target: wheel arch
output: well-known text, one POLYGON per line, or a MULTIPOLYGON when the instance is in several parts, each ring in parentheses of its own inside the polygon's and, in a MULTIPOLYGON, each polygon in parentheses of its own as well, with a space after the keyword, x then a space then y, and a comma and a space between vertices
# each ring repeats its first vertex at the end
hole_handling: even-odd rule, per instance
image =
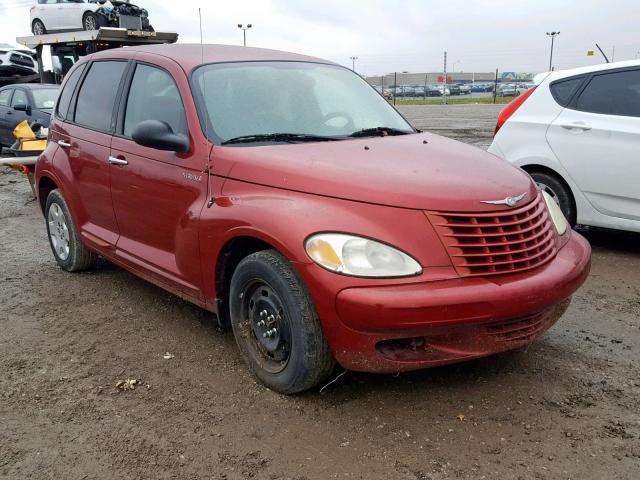
POLYGON ((574 211, 577 216, 577 205, 575 192, 569 183, 562 175, 552 168, 544 165, 538 164, 526 164, 519 167, 530 175, 533 173, 544 173, 552 176, 558 179, 563 185, 567 190, 569 194, 573 205, 574 211))
POLYGON ((59 188, 57 184, 51 177, 47 176, 43 176, 39 179, 37 187, 38 201, 41 210, 44 215, 47 198, 50 192, 55 189, 59 188))
POLYGON ((232 276, 240 262, 249 255, 261 251, 273 249, 282 252, 271 243, 255 235, 245 233, 229 238, 224 244, 218 253, 214 273, 214 277, 216 296, 216 307, 219 326, 225 329, 230 328, 230 322, 228 300, 232 276))

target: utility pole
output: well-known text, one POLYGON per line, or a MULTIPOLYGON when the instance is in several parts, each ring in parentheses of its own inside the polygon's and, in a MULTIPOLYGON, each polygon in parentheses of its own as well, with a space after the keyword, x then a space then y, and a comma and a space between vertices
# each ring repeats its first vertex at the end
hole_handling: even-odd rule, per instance
POLYGON ((352 62, 352 71, 356 72, 355 71, 355 63, 358 58, 357 56, 352 56, 348 58, 350 58, 352 62))
POLYGON ((246 31, 251 28, 252 28, 252 24, 247 24, 246 27, 242 24, 238 24, 237 27, 243 31, 244 46, 246 47, 247 46, 246 37, 246 31))
POLYGON ((444 63, 443 74, 444 72, 443 79, 443 98, 444 104, 447 104, 447 53, 445 50, 444 55, 444 63))
POLYGON ((550 54, 549 71, 553 71, 553 57, 554 43, 555 37, 559 35, 562 32, 558 31, 551 31, 553 32, 548 32, 545 34, 551 38, 551 47, 550 54))

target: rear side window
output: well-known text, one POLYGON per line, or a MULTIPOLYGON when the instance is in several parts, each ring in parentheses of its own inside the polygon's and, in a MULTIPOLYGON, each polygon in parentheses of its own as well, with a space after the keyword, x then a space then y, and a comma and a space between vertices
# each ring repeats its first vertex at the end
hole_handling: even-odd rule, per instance
POLYGON ((595 75, 576 100, 575 109, 586 112, 613 115, 640 117, 640 69, 595 75))
POLYGON ((70 75, 61 94, 60 95, 56 109, 56 116, 62 120, 66 119, 73 93, 84 70, 85 65, 81 65, 70 75))
POLYGON ((127 64, 121 61, 99 61, 92 64, 89 71, 85 77, 78 93, 75 114, 75 123, 97 131, 108 132, 111 127, 112 114, 120 82, 127 64))
POLYGON ((142 64, 138 64, 135 71, 129 92, 126 108, 123 133, 126 137, 131 137, 133 131, 138 124, 147 120, 159 120, 168 123, 171 127, 174 133, 188 134, 186 124, 184 109, 178 89, 172 77, 165 71, 161 69, 142 64))
POLYGON ((572 97, 584 80, 584 76, 566 80, 558 81, 551 84, 550 88, 552 95, 558 104, 564 107, 568 105, 572 97))
POLYGON ((0 105, 3 106, 9 106, 13 89, 7 89, 0 91, 0 105))

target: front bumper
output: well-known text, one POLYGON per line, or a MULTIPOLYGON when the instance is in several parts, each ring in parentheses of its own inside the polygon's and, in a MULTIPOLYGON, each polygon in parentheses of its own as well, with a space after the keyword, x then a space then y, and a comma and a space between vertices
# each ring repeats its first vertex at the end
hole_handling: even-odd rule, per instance
POLYGON ((323 292, 311 290, 331 348, 336 360, 344 367, 352 370, 376 372, 398 372, 462 361, 522 347, 539 337, 560 318, 568 306, 570 297, 587 278, 590 268, 590 246, 579 234, 572 232, 568 242, 551 262, 534 270, 517 274, 482 278, 458 278, 438 281, 380 286, 371 286, 341 289, 330 298, 323 292))

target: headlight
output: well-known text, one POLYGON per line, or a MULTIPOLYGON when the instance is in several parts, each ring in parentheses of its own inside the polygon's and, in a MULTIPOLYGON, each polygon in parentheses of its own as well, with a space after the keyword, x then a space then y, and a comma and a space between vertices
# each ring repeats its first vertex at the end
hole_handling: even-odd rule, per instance
POLYGON ((555 201, 548 193, 543 191, 542 193, 549 212, 556 229, 559 235, 564 235, 568 228, 568 223, 562 211, 559 206, 555 201))
POLYGON ((418 275, 423 272, 418 262, 406 254, 392 247, 370 239, 345 234, 331 233, 313 235, 306 241, 305 246, 306 251, 313 261, 325 268, 334 272, 346 275, 365 277, 398 277, 418 275))

